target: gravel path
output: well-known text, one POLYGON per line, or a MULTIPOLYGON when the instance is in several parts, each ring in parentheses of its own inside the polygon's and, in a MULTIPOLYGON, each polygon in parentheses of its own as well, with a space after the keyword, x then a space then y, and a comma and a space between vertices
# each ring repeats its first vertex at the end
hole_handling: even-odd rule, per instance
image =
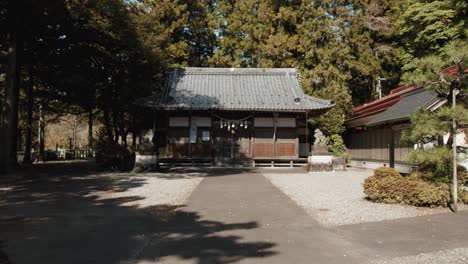
POLYGON ((310 214, 317 217, 320 222, 326 226, 333 226, 360 223, 394 219, 412 217, 449 211, 445 208, 418 208, 406 206, 374 203, 365 200, 362 185, 364 179, 371 175, 373 171, 365 170, 358 170, 354 169, 343 172, 328 172, 298 173, 284 174, 264 173, 264 176, 270 180, 275 186, 281 190, 310 214))
POLYGON ((191 194, 202 180, 203 175, 196 173, 146 173, 142 174, 122 173, 110 173, 99 175, 104 183, 110 186, 109 191, 92 193, 91 195, 98 195, 100 199, 105 199, 126 198, 130 201, 121 204, 125 206, 136 206, 140 208, 159 205, 166 205, 175 206, 184 204, 191 194))
POLYGON ((423 253, 413 256, 409 256, 401 257, 390 259, 377 260, 370 263, 371 264, 464 264, 468 263, 468 248, 456 248, 458 249, 453 249, 427 253, 423 253))

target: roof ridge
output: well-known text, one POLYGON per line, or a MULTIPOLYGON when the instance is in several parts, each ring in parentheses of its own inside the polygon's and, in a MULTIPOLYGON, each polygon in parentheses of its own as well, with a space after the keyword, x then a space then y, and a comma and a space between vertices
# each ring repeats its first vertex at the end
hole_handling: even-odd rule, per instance
POLYGON ((292 74, 297 75, 298 73, 297 69, 293 68, 226 68, 204 67, 177 67, 173 68, 169 68, 170 71, 176 71, 180 74, 201 75, 287 75, 292 74))

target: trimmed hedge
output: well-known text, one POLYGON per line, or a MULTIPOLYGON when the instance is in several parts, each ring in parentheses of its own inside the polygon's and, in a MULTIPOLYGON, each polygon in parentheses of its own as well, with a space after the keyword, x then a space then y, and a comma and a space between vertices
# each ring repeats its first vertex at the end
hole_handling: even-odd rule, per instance
POLYGON ((459 193, 459 200, 464 203, 467 204, 468 204, 468 191, 464 190, 460 190, 459 193))
POLYGON ((96 153, 96 162, 99 167, 103 169, 119 170, 123 171, 127 171, 132 169, 134 165, 135 158, 133 153, 129 151, 126 147, 117 143, 110 139, 106 136, 105 131, 100 131, 98 134, 98 138, 95 145, 96 153))
POLYGON ((377 168, 374 172, 374 176, 378 178, 388 177, 397 176, 401 176, 394 168, 386 167, 379 167, 381 168, 377 168))
POLYGON ((449 188, 447 184, 426 182, 416 177, 390 176, 385 177, 375 176, 371 176, 364 181, 364 191, 368 199, 374 202, 409 205, 424 207, 428 207, 447 206, 450 200, 449 188))

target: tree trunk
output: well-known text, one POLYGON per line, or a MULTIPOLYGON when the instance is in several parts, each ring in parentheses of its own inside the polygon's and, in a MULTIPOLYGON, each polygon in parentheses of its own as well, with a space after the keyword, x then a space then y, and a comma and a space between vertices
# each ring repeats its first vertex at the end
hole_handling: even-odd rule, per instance
POLYGON ((444 145, 449 148, 452 146, 454 139, 454 134, 452 130, 451 130, 448 137, 447 141, 448 142, 444 145))
POLYGON ((25 164, 31 164, 32 162, 31 156, 32 142, 32 133, 33 111, 33 106, 34 102, 33 93, 34 80, 32 66, 31 64, 29 67, 29 82, 26 88, 25 92, 27 100, 26 109, 27 113, 26 116, 26 120, 25 143, 25 150, 23 162, 25 164))
POLYGON ((8 51, 8 66, 6 78, 6 82, 5 97, 2 110, 3 114, 3 118, 1 126, 2 130, 0 149, 0 173, 5 173, 14 169, 17 164, 17 142, 18 112, 19 90, 20 58, 22 47, 22 41, 20 37, 20 32, 19 28, 20 24, 16 1, 10 1, 8 8, 10 16, 9 19, 12 19, 12 31, 10 35, 10 41, 8 51))
POLYGON ((104 119, 104 124, 106 131, 108 139, 111 140, 113 139, 113 135, 112 128, 110 120, 110 117, 109 110, 105 105, 103 113, 104 119))
POLYGON ((73 122, 73 151, 75 154, 76 150, 77 146, 76 147, 77 129, 77 117, 75 117, 75 120, 73 122))
POLYGON ((126 137, 127 135, 127 133, 123 132, 120 137, 121 137, 121 144, 125 146, 126 147, 128 146, 126 137))
POLYGON ((93 149, 93 107, 90 107, 88 110, 88 147, 90 150, 93 149))
POLYGON ((41 102, 39 105, 39 113, 38 132, 38 141, 39 149, 38 151, 39 155, 38 157, 39 161, 44 161, 45 159, 45 143, 44 139, 45 129, 45 115, 43 107, 43 103, 41 102))
POLYGON ((115 143, 118 143, 119 137, 120 136, 119 129, 118 120, 118 116, 117 112, 115 108, 113 108, 112 111, 112 118, 114 134, 114 138, 113 139, 115 143))
POLYGON ((137 138, 136 131, 134 130, 132 130, 132 150, 135 151, 136 151, 136 136, 137 138))
POLYGON ((121 141, 124 146, 127 146, 127 134, 128 134, 125 130, 124 119, 124 115, 122 111, 120 111, 119 116, 119 128, 121 137, 121 141))
POLYGON ((120 135, 117 124, 114 121, 114 129, 113 127, 114 131, 113 129, 114 136, 113 141, 118 144, 120 135))
POLYGON ((136 132, 136 119, 134 114, 132 114, 132 150, 135 151, 136 151, 136 135, 137 137, 136 132))
POLYGON ((439 147, 444 146, 444 140, 443 136, 438 136, 437 138, 437 142, 439 147))

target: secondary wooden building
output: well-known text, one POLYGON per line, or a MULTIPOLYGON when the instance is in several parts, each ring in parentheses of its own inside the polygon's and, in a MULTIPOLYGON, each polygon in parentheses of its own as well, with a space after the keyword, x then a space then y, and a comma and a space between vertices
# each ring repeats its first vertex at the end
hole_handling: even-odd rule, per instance
POLYGON ((428 109, 434 111, 447 102, 436 95, 433 91, 419 87, 410 86, 393 89, 389 95, 385 96, 380 99, 354 108, 353 111, 353 116, 346 121, 347 131, 345 137, 345 143, 351 155, 352 160, 351 165, 361 167, 376 168, 382 166, 386 166, 395 167, 398 171, 405 172, 409 172, 414 165, 407 163, 407 157, 410 151, 414 149, 414 145, 401 140, 402 131, 410 125, 410 117, 412 113, 421 108, 428 109))
POLYGON ((141 104, 154 110, 154 119, 155 141, 160 161, 185 161, 204 160, 216 163, 233 162, 251 164, 255 161, 293 162, 308 157, 310 150, 311 135, 306 120, 311 117, 323 114, 335 105, 332 101, 315 98, 304 94, 301 85, 300 76, 296 69, 290 68, 273 69, 245 68, 178 68, 170 71, 165 85, 160 96, 143 99, 141 104))

